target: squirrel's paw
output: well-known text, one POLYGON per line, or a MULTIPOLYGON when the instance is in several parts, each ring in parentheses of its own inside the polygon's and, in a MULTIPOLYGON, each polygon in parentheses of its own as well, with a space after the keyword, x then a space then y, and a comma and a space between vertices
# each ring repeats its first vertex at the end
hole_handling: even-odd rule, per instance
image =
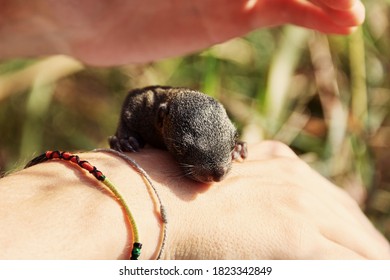
POLYGON ((116 136, 113 136, 109 137, 109 143, 111 148, 120 152, 138 152, 140 149, 140 144, 136 138, 131 136, 126 139, 124 138, 119 138, 116 136))
POLYGON ((234 160, 245 159, 248 155, 247 143, 242 141, 237 141, 233 151, 232 154, 232 160, 234 160))

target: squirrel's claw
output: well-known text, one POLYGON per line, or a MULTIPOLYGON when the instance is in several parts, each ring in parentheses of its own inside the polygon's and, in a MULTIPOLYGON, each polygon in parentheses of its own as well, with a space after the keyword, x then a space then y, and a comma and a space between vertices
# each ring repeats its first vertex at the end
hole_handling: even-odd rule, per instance
POLYGON ((138 142, 136 138, 132 137, 129 137, 128 139, 120 138, 116 137, 118 136, 113 136, 109 137, 109 143, 111 148, 120 152, 138 152, 140 148, 139 142, 138 142))

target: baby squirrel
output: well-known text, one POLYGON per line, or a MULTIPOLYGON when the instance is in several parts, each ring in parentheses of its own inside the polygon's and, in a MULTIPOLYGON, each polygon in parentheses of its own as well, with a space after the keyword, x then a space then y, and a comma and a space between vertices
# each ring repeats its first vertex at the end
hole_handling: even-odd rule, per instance
POLYGON ((179 164, 187 177, 199 182, 208 183, 221 181, 231 169, 232 161, 240 158, 245 159, 247 155, 247 144, 237 140, 237 130, 229 119, 223 106, 214 99, 198 91, 185 88, 179 88, 164 86, 151 86, 130 91, 124 102, 117 130, 114 136, 109 137, 110 148, 123 152, 136 152, 147 143, 157 148, 166 149, 170 152, 179 164))

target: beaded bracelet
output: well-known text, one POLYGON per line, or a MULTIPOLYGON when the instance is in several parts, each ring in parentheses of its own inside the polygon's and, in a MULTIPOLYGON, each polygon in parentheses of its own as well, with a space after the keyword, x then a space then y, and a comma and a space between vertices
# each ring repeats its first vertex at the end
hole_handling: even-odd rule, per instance
POLYGON ((142 244, 139 242, 139 238, 138 229, 136 223, 132 214, 127 204, 121 195, 116 188, 108 178, 100 171, 96 167, 92 165, 87 161, 83 160, 80 160, 79 156, 72 154, 68 152, 54 151, 48 151, 43 154, 35 158, 28 163, 25 168, 53 159, 57 159, 66 160, 77 165, 86 170, 91 174, 98 180, 102 182, 113 194, 123 207, 131 225, 131 229, 133 234, 133 246, 130 259, 133 260, 137 260, 141 253, 142 244))

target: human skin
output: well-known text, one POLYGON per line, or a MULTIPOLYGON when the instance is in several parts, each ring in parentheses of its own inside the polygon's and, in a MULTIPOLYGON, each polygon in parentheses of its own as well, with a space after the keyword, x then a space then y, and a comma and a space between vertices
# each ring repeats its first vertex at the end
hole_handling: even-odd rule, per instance
POLYGON ((365 8, 359 0, 315 0, 311 1, 291 0, 243 0, 239 1, 223 0, 199 0, 195 1, 169 0, 164 1, 156 0, 126 0, 99 1, 93 0, 40 0, 28 1, 0 0, 0 40, 8 43, 0 45, 0 58, 13 58, 19 56, 31 56, 57 54, 68 54, 88 64, 103 66, 148 62, 167 57, 187 54, 247 33, 258 28, 271 27, 286 24, 292 24, 305 27, 327 33, 340 34, 347 34, 364 21, 365 8))
MULTIPOLYGON (((322 177, 301 160, 286 146, 277 142, 265 141, 259 144, 250 146, 250 157, 244 162, 235 163, 232 171, 224 181, 208 185, 201 184, 180 176, 180 169, 167 152, 148 148, 139 153, 130 154, 148 173, 160 195, 167 213, 168 223, 167 243, 162 258, 167 259, 390 259, 390 245, 372 225, 349 195, 322 177)), ((53 160, 12 174, 0 180, 0 259, 107 259, 126 258, 129 254, 129 242, 131 238, 131 230, 119 205, 92 176, 68 162, 53 160)), ((82 153, 81 158, 89 161, 105 174, 114 183, 125 198, 137 222, 143 248, 141 259, 152 259, 156 257, 160 232, 161 221, 154 211, 154 205, 140 176, 121 159, 111 155, 100 153, 82 153)))

